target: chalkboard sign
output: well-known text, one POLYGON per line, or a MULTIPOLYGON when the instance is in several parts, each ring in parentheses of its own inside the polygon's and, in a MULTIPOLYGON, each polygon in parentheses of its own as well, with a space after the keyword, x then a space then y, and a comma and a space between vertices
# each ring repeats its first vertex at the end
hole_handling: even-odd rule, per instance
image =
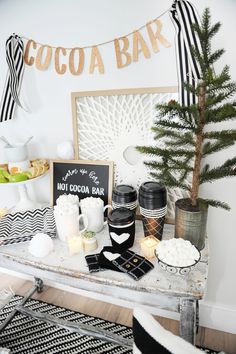
POLYGON ((80 200, 87 197, 99 197, 104 201, 104 205, 111 203, 111 199, 113 184, 113 162, 107 161, 98 161, 76 160, 51 160, 51 204, 55 206, 58 196, 65 194, 77 194, 80 200))

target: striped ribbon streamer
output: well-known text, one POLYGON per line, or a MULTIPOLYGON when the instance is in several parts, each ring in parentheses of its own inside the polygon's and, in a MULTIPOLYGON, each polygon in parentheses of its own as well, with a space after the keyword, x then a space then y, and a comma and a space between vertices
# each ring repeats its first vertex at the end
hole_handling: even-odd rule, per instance
POLYGON ((177 67, 179 86, 179 100, 182 105, 190 105, 196 103, 196 95, 192 93, 186 91, 183 84, 186 83, 191 84, 195 87, 197 86, 197 82, 201 76, 201 72, 199 64, 196 59, 192 54, 190 49, 194 46, 201 53, 201 44, 197 33, 193 30, 192 25, 195 24, 199 24, 200 22, 197 12, 193 5, 189 1, 181 0, 175 0, 171 8, 170 12, 171 18, 175 27, 176 31, 176 49, 177 67))
POLYGON ((13 118, 16 104, 22 108, 23 108, 20 102, 18 94, 19 94, 20 87, 24 69, 24 46, 23 42, 21 38, 15 34, 13 34, 7 39, 6 44, 6 59, 9 70, 7 74, 6 82, 2 97, 0 109, 0 122, 11 120, 13 118))

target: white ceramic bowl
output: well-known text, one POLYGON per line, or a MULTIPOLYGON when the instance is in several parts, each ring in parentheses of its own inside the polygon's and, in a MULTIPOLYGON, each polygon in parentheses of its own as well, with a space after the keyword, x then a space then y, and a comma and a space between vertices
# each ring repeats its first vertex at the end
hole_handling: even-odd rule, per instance
POLYGON ((26 145, 15 145, 17 146, 9 147, 5 147, 4 149, 5 155, 7 159, 8 162, 19 162, 27 160, 28 156, 27 147, 26 145))
POLYGON ((199 258, 192 263, 191 265, 185 266, 176 266, 168 264, 160 259, 155 250, 155 254, 157 258, 159 264, 161 268, 169 273, 179 275, 185 275, 189 273, 200 260, 201 258, 201 254, 199 250, 197 248, 197 250, 199 253, 199 258))

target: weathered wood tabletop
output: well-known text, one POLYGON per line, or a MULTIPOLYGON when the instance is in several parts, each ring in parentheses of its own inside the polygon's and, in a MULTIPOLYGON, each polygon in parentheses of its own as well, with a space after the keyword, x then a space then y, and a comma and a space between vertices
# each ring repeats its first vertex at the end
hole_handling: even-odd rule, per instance
MULTIPOLYGON (((70 256, 66 243, 61 242, 59 239, 54 239, 54 244, 55 248, 53 252, 43 259, 37 259, 28 252, 28 242, 4 246, 0 247, 0 267, 18 271, 43 279, 50 280, 82 289, 116 297, 121 298, 125 300, 147 304, 142 294, 152 294, 152 299, 156 299, 152 305, 165 309, 182 313, 182 319, 189 317, 188 315, 189 309, 193 312, 193 322, 197 320, 197 301, 203 298, 206 286, 208 266, 208 252, 207 241, 204 249, 201 253, 201 260, 188 275, 179 275, 171 274, 163 270, 158 264, 156 258, 152 261, 156 267, 138 281, 133 280, 129 275, 122 273, 108 270, 90 274, 83 254, 70 256)), ((99 247, 94 253, 98 253, 105 246, 111 246, 107 227, 97 235, 99 247)), ((134 245, 131 250, 141 255, 139 241, 143 236, 142 221, 136 221, 136 236, 134 245)), ((163 239, 173 238, 174 234, 174 226, 166 224, 164 228, 164 232, 163 239)), ((193 341, 186 332, 193 331, 195 324, 191 323, 188 327, 181 330, 181 323, 180 326, 181 334, 190 341, 193 341)))

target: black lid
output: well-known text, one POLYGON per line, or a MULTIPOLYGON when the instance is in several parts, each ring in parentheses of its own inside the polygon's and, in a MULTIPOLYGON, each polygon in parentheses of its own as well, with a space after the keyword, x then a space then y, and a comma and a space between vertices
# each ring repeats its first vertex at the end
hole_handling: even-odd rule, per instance
POLYGON ((137 200, 137 192, 133 186, 122 184, 121 185, 117 185, 114 189, 112 195, 112 201, 118 203, 122 204, 123 203, 128 203, 133 202, 137 200))
POLYGON ((122 207, 120 208, 119 208, 112 210, 108 216, 108 223, 114 225, 118 226, 122 226, 126 224, 128 224, 134 221, 135 217, 135 213, 127 208, 122 207))
POLYGON ((157 209, 166 206, 167 202, 167 195, 165 186, 157 182, 151 181, 147 181, 149 182, 145 182, 140 186, 139 191, 139 203, 141 207, 148 209, 157 209))

